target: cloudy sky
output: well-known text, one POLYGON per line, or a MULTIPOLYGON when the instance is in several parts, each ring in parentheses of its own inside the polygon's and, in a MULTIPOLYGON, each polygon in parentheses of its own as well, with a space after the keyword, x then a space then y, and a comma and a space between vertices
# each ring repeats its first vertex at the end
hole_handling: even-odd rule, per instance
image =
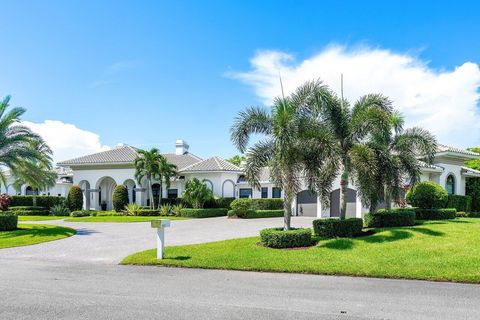
POLYGON ((0 11, 7 12, 0 21, 2 48, 0 63, 0 96, 12 95, 11 105, 26 107, 25 122, 46 139, 54 151, 56 161, 104 150, 124 142, 144 149, 155 145, 165 152, 173 151, 175 139, 182 138, 189 142, 192 152, 204 157, 215 155, 227 157, 237 153, 229 141, 229 128, 236 113, 250 105, 268 105, 280 92, 278 74, 282 76, 285 88, 289 92, 304 81, 319 77, 336 91, 340 90, 340 74, 344 76, 345 96, 353 102, 363 94, 380 92, 389 96, 404 114, 409 126, 423 126, 436 134, 440 142, 463 147, 480 145, 479 89, 480 85, 480 42, 476 41, 480 32, 480 4, 476 2, 423 1, 402 1, 397 3, 333 1, 247 1, 235 2, 217 1, 147 2, 140 5, 135 1, 109 2, 85 1, 73 2, 32 0, 27 2, 7 1, 0 2, 0 11))

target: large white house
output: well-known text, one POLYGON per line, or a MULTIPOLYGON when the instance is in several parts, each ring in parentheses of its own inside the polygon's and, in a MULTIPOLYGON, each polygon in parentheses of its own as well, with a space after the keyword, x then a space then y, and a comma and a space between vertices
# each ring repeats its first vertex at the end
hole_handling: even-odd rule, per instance
MULTIPOLYGON (((102 202, 106 203, 108 209, 112 209, 112 193, 115 186, 119 184, 125 185, 128 189, 130 201, 135 202, 139 205, 145 205, 150 201, 146 187, 145 181, 138 182, 134 177, 134 168, 133 163, 138 154, 137 149, 131 146, 123 145, 114 149, 69 160, 63 161, 57 164, 73 174, 73 184, 79 184, 84 191, 86 207, 93 209, 100 209, 102 202)), ((271 183, 268 169, 263 170, 260 180, 261 188, 257 189, 248 184, 245 179, 243 170, 219 157, 215 156, 207 159, 203 159, 189 152, 189 145, 184 140, 177 140, 175 146, 175 152, 163 154, 169 161, 177 166, 179 174, 171 183, 170 188, 163 188, 162 198, 175 198, 180 197, 188 180, 194 177, 204 180, 215 196, 224 197, 281 198, 283 194, 281 189, 271 183)), ((450 194, 465 195, 465 186, 467 178, 480 177, 480 172, 465 167, 464 162, 467 160, 480 158, 479 154, 462 149, 441 145, 435 158, 434 165, 425 165, 422 169, 421 180, 433 181, 445 187, 450 194)), ((330 198, 330 203, 329 207, 323 207, 316 195, 307 190, 298 193, 294 202, 292 210, 295 215, 326 217, 335 217, 340 215, 340 182, 338 178, 334 183, 330 198)), ((356 196, 356 187, 352 184, 347 193, 347 216, 354 217, 362 217, 368 209, 362 206, 360 198, 356 196)), ((160 190, 160 185, 157 180, 153 186, 153 196, 159 196, 160 190)))

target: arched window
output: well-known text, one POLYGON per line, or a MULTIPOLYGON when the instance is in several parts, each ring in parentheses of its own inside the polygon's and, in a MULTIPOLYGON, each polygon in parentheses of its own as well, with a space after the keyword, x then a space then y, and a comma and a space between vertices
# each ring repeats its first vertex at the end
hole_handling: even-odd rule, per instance
POLYGON ((448 193, 449 194, 455 194, 455 179, 453 175, 448 175, 446 181, 446 189, 448 193))

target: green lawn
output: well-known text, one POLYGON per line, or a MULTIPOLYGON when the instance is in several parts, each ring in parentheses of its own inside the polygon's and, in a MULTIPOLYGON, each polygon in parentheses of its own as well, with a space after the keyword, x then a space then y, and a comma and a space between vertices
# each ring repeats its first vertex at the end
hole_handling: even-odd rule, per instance
POLYGON ((64 216, 18 216, 18 220, 21 221, 40 221, 53 220, 57 220, 67 218, 64 216))
POLYGON ((89 216, 87 217, 70 217, 64 220, 70 222, 123 222, 121 223, 130 222, 147 222, 153 220, 159 219, 178 220, 184 220, 190 218, 182 217, 176 217, 168 216, 170 217, 150 216, 97 216, 93 217, 89 216))
POLYGON ((156 261, 156 249, 140 252, 126 257, 121 264, 156 265, 225 269, 341 275, 455 281, 480 283, 480 219, 463 218, 450 221, 431 221, 412 227, 381 229, 376 229, 374 234, 353 239, 320 239, 317 245, 306 249, 270 249, 258 245, 259 237, 238 239, 195 245, 166 247, 166 259, 156 261))
POLYGON ((65 238, 74 235, 76 231, 70 228, 47 225, 20 224, 18 227, 20 229, 13 231, 0 231, 0 249, 14 247, 30 245, 65 238))

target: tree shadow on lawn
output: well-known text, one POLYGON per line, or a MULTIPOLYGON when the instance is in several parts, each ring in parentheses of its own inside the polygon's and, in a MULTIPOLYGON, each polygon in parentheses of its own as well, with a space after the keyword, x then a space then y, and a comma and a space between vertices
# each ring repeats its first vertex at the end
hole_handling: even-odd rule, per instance
MULTIPOLYGON (((404 240, 413 237, 416 231, 417 232, 428 236, 432 236, 436 237, 445 235, 445 233, 421 227, 417 227, 413 228, 395 228, 389 229, 385 228, 372 235, 368 236, 362 236, 354 238, 358 241, 363 241, 367 243, 373 244, 386 243, 404 240)), ((347 250, 351 249, 355 246, 355 242, 349 238, 339 238, 335 239, 330 239, 316 247, 325 248, 339 250, 347 250)))
POLYGON ((62 236, 67 237, 72 235, 72 233, 75 234, 75 230, 73 230, 62 228, 17 228, 16 230, 8 231, 0 233, 0 240, 10 239, 22 236, 29 236, 33 238, 36 237, 58 236, 62 236))
POLYGON ((167 255, 164 258, 164 259, 175 260, 183 261, 191 259, 191 256, 181 256, 171 257, 167 255))

